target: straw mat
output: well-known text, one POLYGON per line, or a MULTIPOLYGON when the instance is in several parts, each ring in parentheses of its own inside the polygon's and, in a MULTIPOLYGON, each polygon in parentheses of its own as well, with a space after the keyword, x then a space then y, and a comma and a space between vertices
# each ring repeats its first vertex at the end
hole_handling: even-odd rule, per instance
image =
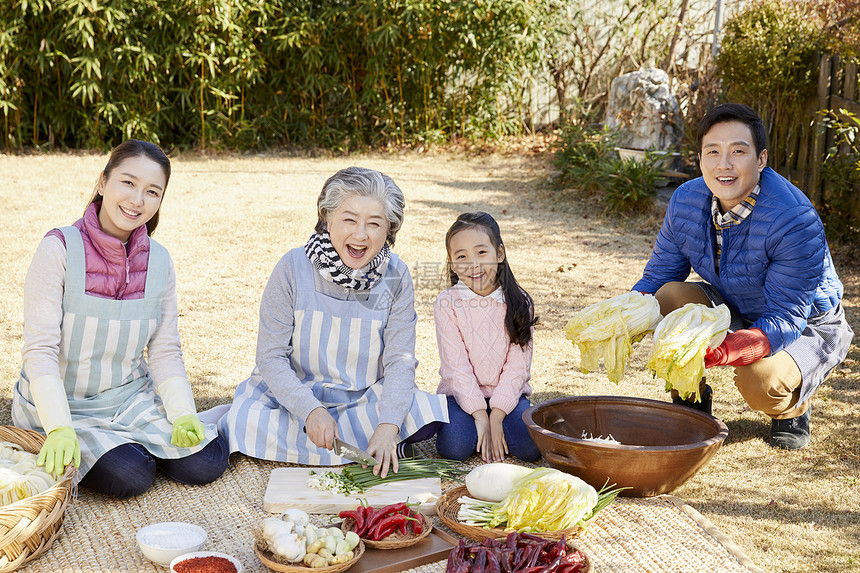
MULTIPOLYGON (((135 531, 151 523, 166 521, 184 521, 199 525, 210 534, 203 549, 232 554, 243 563, 247 573, 268 571, 253 553, 253 528, 267 515, 261 507, 271 469, 290 465, 257 460, 234 454, 227 472, 212 484, 200 487, 180 485, 159 474, 151 491, 132 499, 120 501, 81 488, 68 507, 61 534, 47 552, 22 570, 34 572, 92 573, 164 573, 167 569, 150 562, 140 553, 135 540, 135 531)), ((734 544, 703 517, 675 496, 663 496, 649 499, 622 499, 605 509, 577 541, 593 560, 596 573, 641 571, 675 573, 708 571, 762 573, 734 544)), ((412 569, 410 573, 444 573, 446 560, 412 569)))

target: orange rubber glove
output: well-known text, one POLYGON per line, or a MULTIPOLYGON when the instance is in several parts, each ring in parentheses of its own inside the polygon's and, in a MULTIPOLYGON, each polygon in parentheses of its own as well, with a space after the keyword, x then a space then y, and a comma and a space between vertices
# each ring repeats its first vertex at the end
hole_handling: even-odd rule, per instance
POLYGON ((768 338, 763 331, 757 328, 751 328, 728 333, 724 341, 716 348, 708 348, 705 355, 705 368, 722 365, 743 366, 755 362, 770 354, 770 346, 768 338))

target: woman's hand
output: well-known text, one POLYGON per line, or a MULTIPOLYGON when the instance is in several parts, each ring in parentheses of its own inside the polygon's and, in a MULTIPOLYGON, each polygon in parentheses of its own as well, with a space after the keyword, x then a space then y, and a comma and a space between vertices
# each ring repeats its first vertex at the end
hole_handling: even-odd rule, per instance
POLYGON ((396 440, 399 428, 396 425, 387 423, 382 423, 378 425, 370 439, 367 449, 367 453, 374 457, 378 463, 373 467, 373 474, 383 478, 387 476, 389 465, 395 474, 399 468, 396 452, 397 441, 396 440))
POLYGON ((309 438, 317 447, 324 448, 329 450, 333 449, 333 438, 338 435, 337 423, 324 407, 317 407, 309 414, 305 424, 307 434, 309 438))
POLYGON ((477 438, 476 451, 480 454, 482 459, 486 462, 491 461, 492 447, 492 436, 489 418, 485 410, 477 410, 472 415, 475 421, 475 425, 477 433, 477 438))
POLYGON ((496 462, 500 462, 504 461, 505 456, 509 451, 505 440, 503 426, 502 424, 506 415, 504 411, 497 408, 493 408, 489 416, 489 423, 491 438, 491 451, 492 461, 496 462))

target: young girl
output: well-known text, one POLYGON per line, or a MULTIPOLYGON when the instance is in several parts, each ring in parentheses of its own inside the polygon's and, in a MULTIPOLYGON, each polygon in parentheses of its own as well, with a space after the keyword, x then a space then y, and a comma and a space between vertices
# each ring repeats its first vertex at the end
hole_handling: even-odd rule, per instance
POLYGON ((450 423, 442 425, 437 435, 437 450, 443 458, 463 460, 477 451, 485 461, 502 461, 507 453, 525 461, 535 461, 541 456, 522 419, 522 414, 531 405, 527 397, 532 391, 529 385, 532 350, 532 327, 535 322, 532 299, 518 284, 507 262, 498 224, 488 213, 462 213, 446 233, 447 263, 451 286, 437 297, 434 312, 441 365, 438 393, 447 395, 450 423))
POLYGON ((79 467, 80 484, 118 498, 134 496, 150 488, 157 468, 184 484, 206 484, 220 476, 226 468, 228 451, 214 426, 204 426, 198 418, 180 347, 174 268, 166 249, 150 238, 158 223, 159 212, 170 174, 170 161, 159 147, 151 143, 129 139, 115 148, 96 185, 95 192, 82 218, 70 226, 50 231, 39 244, 25 279, 23 369, 14 389, 12 415, 15 425, 47 434, 36 463, 61 474, 70 462, 79 467))

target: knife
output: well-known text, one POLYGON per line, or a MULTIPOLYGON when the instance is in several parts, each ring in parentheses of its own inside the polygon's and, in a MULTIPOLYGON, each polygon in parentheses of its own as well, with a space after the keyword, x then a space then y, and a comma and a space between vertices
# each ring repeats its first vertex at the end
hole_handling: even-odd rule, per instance
POLYGON ((334 437, 333 450, 334 454, 348 459, 355 462, 370 466, 377 465, 378 461, 367 453, 355 446, 347 443, 336 437, 334 437))

